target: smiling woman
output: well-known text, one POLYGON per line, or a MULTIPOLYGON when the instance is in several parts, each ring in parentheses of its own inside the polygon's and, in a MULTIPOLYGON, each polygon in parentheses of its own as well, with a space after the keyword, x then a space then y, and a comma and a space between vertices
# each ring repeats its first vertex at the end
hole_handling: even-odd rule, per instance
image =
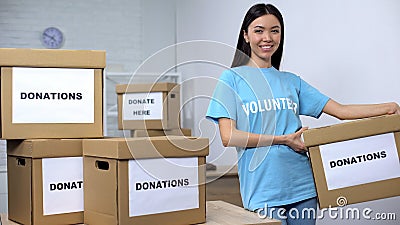
POLYGON ((268 14, 255 19, 249 26, 248 29, 243 31, 245 40, 250 46, 253 61, 249 61, 251 65, 255 66, 257 65, 261 67, 271 67, 271 60, 269 60, 279 47, 280 46, 281 36, 280 22, 278 20, 274 15, 268 14))
POLYGON ((282 57, 285 32, 283 18, 280 12, 272 5, 268 5, 268 7, 251 7, 246 14, 240 29, 240 33, 237 44, 236 51, 231 67, 236 67, 244 65, 248 63, 254 47, 250 42, 250 36, 255 37, 251 39, 255 41, 258 39, 264 44, 264 48, 268 48, 275 47, 271 50, 275 53, 270 55, 270 61, 275 68, 279 69, 282 57))
POLYGON ((277 8, 269 4, 256 4, 247 11, 240 30, 237 47, 231 68, 223 71, 216 86, 207 111, 206 117, 218 124, 223 147, 236 147, 238 155, 238 171, 241 195, 244 208, 254 211, 260 211, 267 206, 269 210, 264 213, 271 217, 281 219, 283 225, 315 225, 315 218, 310 218, 303 215, 296 218, 288 218, 287 213, 294 209, 300 211, 306 208, 316 210, 317 205, 315 187, 311 167, 301 135, 308 127, 302 127, 300 115, 318 118, 325 113, 340 119, 355 119, 390 114, 400 114, 400 108, 396 102, 379 104, 345 105, 336 102, 291 72, 280 71, 284 39, 284 24, 282 16, 277 8))

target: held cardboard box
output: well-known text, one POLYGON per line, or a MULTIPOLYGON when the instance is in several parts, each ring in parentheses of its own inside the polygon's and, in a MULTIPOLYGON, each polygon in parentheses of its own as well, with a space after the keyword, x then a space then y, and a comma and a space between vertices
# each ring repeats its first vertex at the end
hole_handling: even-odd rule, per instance
POLYGON ((400 115, 391 115, 359 120, 305 131, 303 136, 305 144, 308 148, 317 191, 320 208, 333 207, 391 197, 400 195, 400 166, 399 162, 400 142, 400 115))
POLYGON ((180 109, 180 85, 173 83, 156 83, 150 84, 121 84, 116 86, 116 91, 118 98, 118 128, 122 130, 159 129, 180 129, 179 117, 180 109))
POLYGON ((105 51, 77 50, 24 49, 10 49, 2 48, 0 52, 1 121, 0 138, 5 139, 57 138, 94 138, 103 136, 102 106, 103 102, 102 83, 105 64, 105 51))
POLYGON ((206 221, 205 194, 205 158, 208 154, 208 138, 191 138, 172 136, 162 136, 164 137, 132 138, 87 139, 83 140, 84 162, 84 189, 85 193, 84 200, 84 222, 88 225, 127 225, 131 224, 140 225, 156 224, 171 225, 181 225, 202 223, 206 221))
POLYGON ((34 139, 30 140, 11 140, 7 141, 7 151, 8 155, 7 160, 8 184, 8 216, 10 220, 26 225, 43 225, 76 224, 83 223, 83 170, 82 141, 79 139, 34 139))
POLYGON ((191 136, 191 129, 183 128, 179 128, 181 129, 162 130, 162 129, 157 130, 153 129, 149 130, 132 130, 131 133, 131 137, 147 137, 166 136, 191 136))

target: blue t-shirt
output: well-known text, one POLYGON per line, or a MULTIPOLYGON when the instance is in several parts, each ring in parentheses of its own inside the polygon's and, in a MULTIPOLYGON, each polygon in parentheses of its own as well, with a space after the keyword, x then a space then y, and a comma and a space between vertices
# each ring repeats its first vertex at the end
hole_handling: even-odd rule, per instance
MULTIPOLYGON (((321 115, 323 109, 329 98, 292 73, 279 71, 274 68, 255 68, 247 66, 241 66, 223 72, 216 87, 207 112, 206 117, 218 123, 218 118, 229 118, 236 121, 237 129, 253 133, 273 135, 281 135, 294 133, 302 127, 299 115, 305 115, 317 118, 321 115)), ((238 171, 240 183, 240 190, 244 207, 250 210, 255 210, 261 208, 290 204, 316 196, 313 178, 310 164, 306 154, 296 152, 286 145, 274 145, 265 147, 247 148, 237 147, 238 157, 238 171)))

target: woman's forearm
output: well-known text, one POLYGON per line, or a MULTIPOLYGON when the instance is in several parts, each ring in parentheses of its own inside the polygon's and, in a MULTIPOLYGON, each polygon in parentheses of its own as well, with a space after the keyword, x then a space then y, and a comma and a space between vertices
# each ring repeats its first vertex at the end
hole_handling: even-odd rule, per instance
POLYGON ((400 114, 400 109, 397 103, 393 103, 369 104, 344 105, 338 103, 330 99, 322 111, 337 118, 343 120, 358 119, 377 116, 383 115, 396 114, 400 114))
POLYGON ((303 151, 306 149, 301 138, 302 133, 308 128, 302 128, 298 131, 292 134, 277 136, 265 134, 259 134, 247 132, 236 129, 236 121, 226 118, 220 118, 219 123, 220 133, 223 145, 226 147, 254 147, 269 146, 277 144, 287 145, 296 151, 303 151))
POLYGON ((236 121, 226 118, 219 118, 219 128, 222 142, 225 147, 231 146, 232 147, 249 147, 268 146, 272 144, 275 138, 273 135, 268 135, 252 133, 243 131, 236 129, 236 121))
POLYGON ((223 142, 224 146, 246 147, 252 147, 269 146, 274 144, 278 144, 279 141, 282 141, 283 137, 282 136, 278 136, 259 134, 251 133, 235 129, 232 129, 228 135, 227 133, 225 139, 223 136, 223 142))

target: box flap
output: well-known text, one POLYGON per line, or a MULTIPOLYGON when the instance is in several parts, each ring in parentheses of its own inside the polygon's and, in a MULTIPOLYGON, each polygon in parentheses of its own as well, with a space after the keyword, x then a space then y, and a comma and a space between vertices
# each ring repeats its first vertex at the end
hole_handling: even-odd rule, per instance
POLYGON ((123 159, 159 158, 162 157, 190 157, 207 156, 209 153, 209 140, 205 138, 187 137, 179 136, 164 136, 160 137, 125 138, 88 139, 83 139, 83 154, 86 156, 93 156, 106 158, 123 159))
POLYGON ((185 128, 182 128, 178 129, 173 129, 165 130, 159 129, 135 130, 131 130, 131 137, 146 137, 165 136, 169 135, 180 136, 191 136, 191 129, 185 128))
POLYGON ((67 157, 82 156, 82 139, 28 139, 26 140, 7 140, 7 154, 11 156, 17 156, 31 158, 42 158, 63 157, 67 157))
POLYGON ((165 91, 166 92, 171 91, 176 92, 180 92, 180 85, 179 85, 175 83, 147 83, 145 84, 122 84, 116 85, 116 93, 120 94, 127 93, 133 93, 154 92, 161 92, 165 91))
POLYGON ((29 49, 7 48, 0 48, 0 66, 21 67, 45 67, 68 68, 105 68, 106 64, 106 52, 101 50, 81 50, 47 49, 29 49))
POLYGON ((391 132, 400 131, 400 115, 387 115, 376 117, 363 119, 349 122, 324 127, 307 130, 303 133, 304 142, 307 147, 317 146, 319 145, 342 141, 354 139, 368 136, 382 134, 391 132))

